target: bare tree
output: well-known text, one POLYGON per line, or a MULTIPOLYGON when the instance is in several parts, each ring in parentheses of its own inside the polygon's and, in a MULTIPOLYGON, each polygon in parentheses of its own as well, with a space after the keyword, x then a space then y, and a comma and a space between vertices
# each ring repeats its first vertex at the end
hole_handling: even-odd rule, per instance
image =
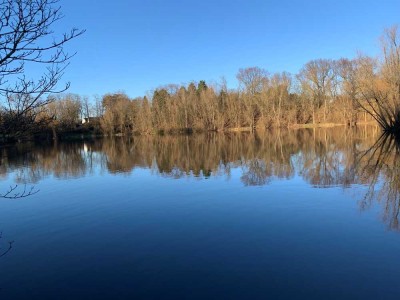
POLYGON ((272 103, 272 109, 274 116, 275 121, 274 122, 277 127, 280 127, 284 118, 283 113, 285 105, 289 98, 291 85, 291 78, 290 74, 284 72, 281 74, 277 73, 272 76, 271 81, 270 93, 272 97, 271 101, 272 103))
POLYGON ((338 78, 340 89, 340 97, 339 108, 341 111, 344 119, 347 124, 352 126, 356 124, 357 120, 357 114, 359 106, 357 102, 358 91, 357 90, 358 88, 356 79, 356 75, 357 61, 343 58, 334 62, 334 71, 338 78))
MULTIPOLYGON (((52 29, 53 25, 63 17, 60 6, 58 4, 59 0, 0 0, 0 95, 3 105, 1 123, 2 133, 11 134, 17 124, 22 120, 32 125, 38 108, 52 101, 52 97, 45 97, 50 94, 63 92, 69 88, 70 83, 66 83, 62 88, 57 86, 62 77, 70 59, 75 54, 69 54, 64 51, 64 45, 71 40, 83 34, 85 30, 74 28, 57 39, 53 37, 54 33, 52 29), (41 65, 44 69, 43 75, 37 80, 26 78, 26 66, 33 65, 41 65)), ((29 128, 24 128, 23 132, 29 128)))
POLYGON ((104 112, 104 108, 102 104, 102 98, 98 95, 94 95, 94 116, 99 118, 103 116, 104 112))
POLYGON ((400 36, 397 26, 386 30, 382 38, 382 50, 383 54, 381 60, 374 59, 363 56, 358 58, 357 71, 357 78, 358 90, 360 95, 358 102, 362 109, 374 118, 377 122, 386 132, 399 134, 400 128, 400 36))
POLYGON ((327 117, 328 109, 328 91, 331 83, 332 77, 332 61, 324 59, 319 59, 317 60, 313 60, 307 63, 301 70, 297 77, 301 84, 303 93, 304 93, 311 98, 312 106, 312 112, 313 124, 316 121, 315 114, 317 110, 323 107, 323 121, 325 122, 327 117))
POLYGON ((250 94, 250 95, 254 95, 261 92, 267 80, 268 76, 268 72, 265 70, 258 67, 249 67, 251 68, 239 69, 239 70, 238 74, 236 76, 240 84, 244 85, 246 92, 250 94))
POLYGON ((89 117, 90 119, 91 109, 92 111, 91 105, 89 101, 89 97, 85 96, 81 98, 82 113, 82 117, 87 119, 87 122, 91 122, 90 121, 89 117))

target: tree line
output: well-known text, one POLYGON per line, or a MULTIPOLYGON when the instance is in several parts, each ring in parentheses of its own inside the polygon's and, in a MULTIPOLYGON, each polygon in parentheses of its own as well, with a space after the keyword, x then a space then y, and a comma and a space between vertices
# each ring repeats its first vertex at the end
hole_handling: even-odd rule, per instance
POLYGON ((0 109, 0 129, 3 139, 17 138, 31 134, 40 133, 55 136, 68 132, 96 133, 106 135, 116 135, 195 132, 200 131, 250 131, 280 128, 322 126, 337 124, 352 126, 360 123, 373 122, 381 126, 384 131, 396 133, 400 130, 400 35, 397 26, 384 30, 381 55, 376 58, 360 55, 352 59, 318 59, 307 62, 296 75, 285 72, 271 74, 265 69, 258 67, 240 68, 236 76, 238 83, 237 88, 231 90, 224 79, 217 83, 208 83, 203 80, 183 85, 172 84, 158 88, 145 97, 131 98, 123 93, 112 93, 93 99, 73 94, 43 93, 33 102, 31 93, 7 91, 6 104, 0 109))
POLYGON ((151 95, 132 99, 123 93, 110 93, 91 102, 79 96, 68 95, 46 106, 43 113, 48 118, 52 118, 55 126, 75 126, 73 120, 77 120, 81 117, 98 117, 96 125, 99 131, 105 134, 139 134, 208 131, 249 130, 300 126, 306 124, 313 126, 320 124, 342 124, 352 126, 362 122, 375 122, 387 131, 397 131, 400 125, 400 42, 397 26, 386 30, 382 38, 382 55, 377 58, 361 55, 353 59, 318 59, 307 62, 295 76, 286 72, 271 74, 265 69, 254 67, 240 69, 237 74, 238 88, 229 90, 223 78, 219 83, 209 84, 202 80, 197 83, 193 82, 187 85, 170 84, 156 89, 151 95))

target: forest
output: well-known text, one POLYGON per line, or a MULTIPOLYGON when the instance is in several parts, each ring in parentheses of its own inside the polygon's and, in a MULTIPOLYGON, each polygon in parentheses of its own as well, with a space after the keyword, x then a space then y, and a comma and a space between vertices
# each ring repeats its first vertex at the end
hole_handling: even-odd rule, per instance
POLYGON ((51 94, 27 109, 20 109, 21 103, 30 103, 29 95, 8 93, 0 112, 0 130, 3 141, 12 139, 16 140, 38 135, 50 138, 55 138, 72 133, 108 135, 157 134, 187 133, 211 131, 251 131, 275 128, 324 127, 337 125, 352 126, 364 123, 376 123, 386 132, 397 133, 400 129, 400 36, 398 27, 394 26, 385 30, 381 38, 381 53, 377 58, 359 54, 356 58, 326 59, 318 59, 307 62, 296 75, 285 72, 271 74, 265 69, 258 67, 251 67, 239 69, 236 75, 238 88, 230 89, 223 77, 219 82, 208 83, 203 80, 186 84, 171 84, 160 87, 143 97, 132 98, 121 92, 111 93, 91 99, 85 96, 61 93, 51 94))

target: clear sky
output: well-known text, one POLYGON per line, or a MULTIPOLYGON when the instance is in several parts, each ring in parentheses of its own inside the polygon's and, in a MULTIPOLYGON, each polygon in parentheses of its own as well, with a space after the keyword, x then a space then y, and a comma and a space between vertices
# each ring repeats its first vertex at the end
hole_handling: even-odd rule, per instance
POLYGON ((236 74, 239 68, 257 66, 264 68, 271 72, 284 71, 295 73, 309 60, 319 58, 354 57, 358 51, 375 56, 379 50, 379 37, 385 27, 400 23, 400 0, 340 0, 334 1, 302 0, 275 0, 206 0, 200 1, 184 0, 60 0, 65 18, 55 28, 58 33, 73 26, 86 29, 86 33, 67 47, 78 52, 66 72, 64 79, 71 81, 70 92, 91 96, 95 94, 101 95, 110 92, 123 91, 132 97, 140 96, 159 86, 171 83, 186 83, 199 80, 216 81, 225 75, 229 87, 236 87, 236 74))

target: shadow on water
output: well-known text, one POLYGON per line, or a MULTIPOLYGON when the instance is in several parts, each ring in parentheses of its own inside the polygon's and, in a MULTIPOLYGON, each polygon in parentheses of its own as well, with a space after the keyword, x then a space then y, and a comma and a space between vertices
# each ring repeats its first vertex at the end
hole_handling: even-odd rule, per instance
POLYGON ((355 130, 339 129, 308 129, 300 130, 267 132, 254 135, 245 133, 236 134, 214 134, 183 136, 147 136, 128 138, 98 139, 75 142, 51 143, 46 145, 24 144, 0 149, 0 179, 11 179, 20 186, 35 184, 48 177, 63 179, 71 179, 105 173, 130 175, 135 169, 149 169, 153 175, 175 179, 188 178, 206 179, 212 177, 231 177, 233 169, 239 170, 241 183, 246 187, 267 185, 278 179, 290 179, 297 176, 315 188, 324 188, 339 187, 347 189, 357 184, 369 188, 359 202, 361 210, 368 209, 374 203, 379 203, 383 209, 383 219, 391 229, 400 229, 398 217, 399 211, 400 172, 399 141, 388 135, 381 135, 375 127, 362 127, 355 130))

